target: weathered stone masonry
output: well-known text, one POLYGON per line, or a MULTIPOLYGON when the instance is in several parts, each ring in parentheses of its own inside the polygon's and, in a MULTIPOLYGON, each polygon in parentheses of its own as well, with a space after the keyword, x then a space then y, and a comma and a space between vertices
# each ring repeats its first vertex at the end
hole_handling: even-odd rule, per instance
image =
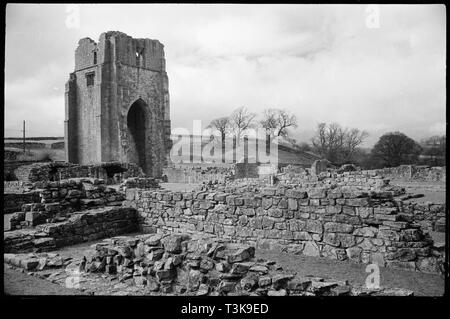
MULTIPOLYGON (((257 245, 258 248, 268 248, 277 249, 291 253, 301 253, 306 255, 319 256, 342 260, 348 259, 364 263, 375 262, 382 266, 392 267, 429 272, 441 272, 442 256, 433 251, 433 242, 428 234, 424 233, 408 210, 403 209, 402 202, 394 199, 389 191, 358 191, 324 187, 306 190, 283 187, 261 189, 260 193, 246 194, 235 194, 216 192, 181 193, 158 191, 135 191, 135 200, 128 203, 138 209, 144 230, 178 233, 192 233, 201 232, 213 234, 223 239, 241 241, 257 245)), ((133 197, 128 194, 127 199, 133 197)))
POLYGON ((35 186, 42 182, 64 180, 64 179, 84 177, 97 178, 103 179, 108 183, 114 184, 118 182, 117 177, 121 181, 129 177, 141 177, 145 175, 140 168, 135 164, 131 163, 111 162, 106 162, 89 165, 78 165, 69 163, 55 162, 49 162, 45 163, 35 163, 22 166, 14 170, 14 173, 17 179, 24 182, 35 183, 35 186))
POLYGON ((4 249, 5 253, 48 251, 61 247, 118 235, 132 232, 137 230, 137 215, 135 210, 130 208, 116 207, 103 207, 84 211, 72 215, 68 220, 56 223, 48 223, 39 225, 34 229, 28 229, 6 232, 4 234, 4 249))
POLYGON ((419 166, 415 165, 402 165, 397 167, 385 168, 374 170, 378 174, 385 176, 392 179, 407 181, 429 181, 446 182, 446 166, 440 167, 419 166))
POLYGON ((3 202, 3 214, 7 214, 12 213, 19 211, 24 204, 32 203, 36 203, 40 201, 39 192, 37 191, 29 191, 31 192, 19 193, 4 193, 3 196, 4 197, 3 202))
POLYGON ((167 156, 171 146, 170 135, 170 115, 168 85, 163 46, 158 40, 144 39, 135 39, 121 32, 111 31, 102 34, 98 43, 88 38, 81 39, 75 52, 75 69, 66 85, 66 107, 65 140, 67 158, 70 163, 86 164, 116 161, 137 163, 149 176, 160 177, 167 160, 167 156))

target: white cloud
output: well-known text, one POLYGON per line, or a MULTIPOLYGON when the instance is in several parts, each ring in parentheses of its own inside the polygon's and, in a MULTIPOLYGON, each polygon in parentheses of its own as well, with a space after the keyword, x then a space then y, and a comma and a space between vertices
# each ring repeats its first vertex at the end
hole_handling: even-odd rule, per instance
POLYGON ((439 123, 435 123, 429 127, 429 132, 434 135, 444 135, 446 131, 446 123, 442 122, 437 122, 439 123))
POLYGON ((64 84, 73 68, 73 52, 79 38, 88 36, 97 41, 101 31, 120 30, 134 37, 147 37, 158 39, 165 45, 166 59, 171 99, 171 115, 173 127, 191 127, 193 119, 201 119, 205 126, 211 119, 231 113, 232 109, 244 105, 259 114, 265 107, 287 108, 298 115, 300 128, 295 134, 302 139, 308 139, 318 122, 338 122, 343 125, 366 129, 370 134, 368 144, 374 144, 379 136, 388 131, 400 130, 413 138, 419 139, 439 130, 442 126, 434 126, 445 118, 445 98, 446 19, 444 6, 380 6, 380 29, 370 29, 365 26, 366 6, 300 5, 80 5, 80 30, 64 28, 65 6, 7 6, 5 109, 6 123, 18 123, 26 113, 41 112, 32 124, 44 131, 57 130, 63 135, 62 125, 55 121, 63 119, 64 101, 64 84))

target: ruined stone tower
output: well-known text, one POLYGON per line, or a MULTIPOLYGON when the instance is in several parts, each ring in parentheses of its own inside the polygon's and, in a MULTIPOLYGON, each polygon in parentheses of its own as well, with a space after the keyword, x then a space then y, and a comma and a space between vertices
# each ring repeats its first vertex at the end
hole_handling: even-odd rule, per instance
POLYGON ((149 176, 159 177, 162 173, 162 169, 166 164, 171 145, 170 136, 170 119, 168 79, 165 69, 164 47, 158 40, 144 39, 135 39, 121 32, 111 31, 102 34, 98 43, 89 38, 81 39, 75 52, 75 69, 66 84, 65 97, 65 135, 66 157, 69 162, 83 164, 117 161, 137 163, 149 176))

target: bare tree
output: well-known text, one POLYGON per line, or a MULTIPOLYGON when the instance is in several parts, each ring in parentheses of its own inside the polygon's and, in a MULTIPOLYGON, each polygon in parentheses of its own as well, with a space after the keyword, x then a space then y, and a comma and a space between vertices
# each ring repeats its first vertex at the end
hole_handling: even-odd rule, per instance
POLYGON ((295 128, 299 125, 297 125, 297 120, 296 116, 292 113, 286 110, 277 110, 277 115, 276 119, 277 125, 277 129, 276 136, 286 136, 287 134, 287 130, 285 130, 289 127, 293 127, 295 128))
POLYGON ((365 131, 360 131, 359 129, 353 128, 351 129, 346 129, 344 130, 343 149, 342 147, 343 159, 346 161, 350 161, 352 160, 354 156, 358 146, 361 145, 364 140, 368 137, 368 133, 365 131))
POLYGON ((274 133, 277 127, 277 110, 272 108, 268 108, 270 109, 265 109, 263 115, 263 119, 259 122, 261 127, 265 129, 266 133, 266 135, 272 136, 274 133))
POLYGON ((222 118, 218 118, 211 121, 207 128, 211 128, 216 130, 220 133, 221 137, 222 158, 222 162, 225 162, 225 142, 226 136, 229 132, 231 128, 231 125, 229 117, 220 117, 222 118))
POLYGON ((230 122, 231 124, 237 140, 238 145, 239 144, 241 136, 245 131, 253 126, 253 122, 256 116, 256 114, 254 113, 250 113, 247 109, 246 107, 240 107, 233 112, 230 117, 230 122))
POLYGON ((264 110, 263 118, 260 122, 260 124, 266 131, 267 135, 274 136, 287 136, 287 127, 297 127, 297 119, 295 115, 290 112, 286 110, 274 109, 273 107, 268 109, 264 110))
POLYGON ((358 147, 367 138, 368 133, 355 128, 350 129, 346 128, 342 128, 339 124, 333 123, 328 125, 325 123, 319 123, 315 135, 312 139, 313 146, 319 154, 331 162, 338 163, 344 163, 353 161, 355 153, 358 147))
POLYGON ((207 127, 207 128, 211 128, 218 131, 220 133, 221 137, 222 143, 224 143, 226 135, 229 133, 231 127, 230 126, 230 122, 229 117, 223 117, 212 120, 211 122, 207 127))

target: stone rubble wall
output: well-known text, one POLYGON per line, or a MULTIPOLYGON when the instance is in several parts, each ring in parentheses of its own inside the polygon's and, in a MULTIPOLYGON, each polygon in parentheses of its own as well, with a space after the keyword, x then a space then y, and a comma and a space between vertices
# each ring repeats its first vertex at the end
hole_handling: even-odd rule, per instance
POLYGON ((275 175, 272 180, 267 176, 256 178, 243 178, 230 180, 225 183, 220 183, 204 186, 204 190, 218 191, 234 193, 239 193, 254 191, 258 192, 264 187, 276 185, 282 187, 310 188, 325 187, 329 188, 340 187, 352 190, 362 190, 369 191, 376 190, 391 191, 396 196, 405 194, 405 189, 399 186, 390 185, 390 180, 376 174, 376 172, 370 171, 345 172, 340 174, 333 172, 323 172, 316 176, 310 175, 306 170, 298 172, 283 172, 275 175))
MULTIPOLYGON (((4 176, 4 181, 14 181, 18 180, 18 179, 15 173, 16 169, 20 168, 20 167, 29 165, 33 163, 37 163, 35 161, 31 162, 32 161, 20 161, 16 160, 10 161, 5 160, 3 164, 4 176)), ((47 162, 37 162, 40 163, 49 163, 47 162)))
POLYGON ((308 188, 323 187, 343 187, 358 190, 385 190, 394 191, 396 196, 406 193, 402 187, 390 185, 390 180, 378 174, 374 171, 356 171, 339 173, 333 172, 323 172, 318 175, 311 175, 306 169, 298 170, 289 169, 273 175, 272 179, 267 175, 262 175, 258 178, 235 178, 224 183, 219 183, 212 185, 208 185, 208 189, 229 192, 240 192, 244 189, 249 190, 244 186, 251 186, 260 189, 264 187, 274 185, 290 187, 308 188))
MULTIPOLYGON (((284 296, 288 295, 307 296, 369 295, 380 296, 384 295, 411 296, 413 292, 405 289, 387 288, 370 289, 356 285, 349 285, 348 281, 337 281, 310 276, 302 277, 293 272, 287 272, 275 262, 255 258, 255 247, 243 244, 230 243, 207 238, 193 238, 188 235, 148 234, 131 237, 118 237, 107 239, 95 245, 95 254, 74 263, 77 271, 89 273, 101 273, 104 278, 117 277, 122 284, 136 286, 149 295, 157 295, 172 294, 190 296, 218 296, 222 295, 235 296, 284 296)), ((39 256, 28 256, 8 254, 5 259, 8 263, 34 269, 65 263, 60 256, 41 256, 47 263, 40 262, 39 256)))
POLYGON ((242 162, 244 163, 238 163, 234 164, 235 170, 235 177, 236 179, 245 178, 258 178, 259 176, 259 171, 258 167, 259 167, 258 163, 248 163, 242 162))
POLYGON ((5 191, 9 189, 20 188, 20 189, 23 188, 27 187, 32 186, 32 183, 21 181, 4 181, 4 189, 5 191))
POLYGON ((232 178, 234 174, 234 170, 232 168, 224 167, 197 167, 168 167, 163 169, 163 176, 165 176, 166 181, 172 183, 191 183, 224 182, 232 178))
POLYGON ((4 149, 4 160, 7 161, 16 161, 19 156, 20 155, 24 153, 19 150, 12 150, 4 149))
POLYGON ((64 149, 65 147, 65 142, 63 141, 59 142, 52 143, 51 146, 50 144, 51 149, 64 149))
POLYGON ((15 175, 19 181, 30 182, 40 182, 64 180, 64 179, 85 177, 100 178, 112 183, 119 182, 126 178, 133 177, 143 177, 145 176, 141 169, 137 165, 130 163, 108 162, 90 165, 81 165, 59 162, 51 162, 47 163, 33 163, 35 164, 21 166, 14 170, 15 175), (112 167, 116 167, 124 172, 119 173, 115 176, 109 176, 108 171, 112 167))
POLYGON ((392 179, 404 181, 413 181, 442 182, 446 181, 446 166, 440 167, 419 166, 413 165, 401 165, 401 166, 389 168, 378 169, 373 171, 378 174, 392 179))
MULTIPOLYGON (((359 170, 347 172, 347 176, 356 176, 360 175, 373 176, 380 176, 388 179, 404 181, 410 181, 445 182, 446 178, 446 167, 434 167, 414 165, 403 165, 396 167, 369 170, 359 170)), ((307 180, 312 178, 315 176, 310 169, 292 165, 289 165, 281 168, 281 175, 285 175, 287 180, 290 176, 302 180, 307 180)), ((333 169, 327 169, 327 174, 340 173, 340 169, 335 170, 333 169)), ((319 174, 320 176, 326 172, 323 172, 319 174)), ((348 166, 347 164, 342 167, 348 166)))
POLYGON ((403 211, 411 216, 412 220, 421 225, 421 228, 426 232, 446 232, 446 204, 438 203, 425 202, 423 203, 409 203, 403 206, 403 211))
MULTIPOLYGON (((72 212, 94 207, 106 206, 119 206, 125 198, 123 194, 118 192, 113 188, 107 186, 104 181, 100 179, 82 178, 70 179, 52 182, 41 182, 41 188, 30 193, 34 196, 32 202, 30 201, 22 205, 19 212, 16 211, 9 221, 9 230, 33 226, 48 222, 54 219, 63 219, 72 212)), ((17 196, 21 194, 13 194, 17 196)))
POLYGON ((63 222, 42 224, 33 229, 27 229, 4 232, 4 253, 32 252, 49 251, 61 247, 118 235, 133 232, 137 230, 137 214, 135 209, 122 207, 103 207, 79 212, 74 214, 67 220, 63 222))
POLYGON ((158 180, 154 178, 147 178, 131 177, 133 178, 128 178, 126 179, 120 184, 119 189, 123 191, 126 191, 126 189, 135 188, 146 189, 150 189, 159 188, 159 180, 158 180))
POLYGON ((39 197, 40 192, 35 190, 35 191, 26 192, 8 193, 3 194, 4 199, 3 200, 3 214, 8 214, 20 211, 24 204, 35 203, 40 203, 40 195, 39 197))
POLYGON ((423 232, 419 224, 414 222, 414 216, 403 209, 403 203, 393 197, 393 191, 364 191, 341 187, 332 188, 320 187, 305 189, 298 189, 286 187, 265 187, 258 192, 226 193, 209 191, 184 193, 165 191, 148 191, 136 190, 134 201, 128 201, 124 203, 138 209, 143 230, 154 231, 158 229, 174 233, 192 233, 201 232, 211 234, 223 239, 244 241, 264 249, 276 249, 291 253, 325 257, 341 260, 349 259, 356 262, 369 263, 377 263, 381 266, 393 267, 426 272, 441 272, 442 253, 434 251, 432 238, 423 232))
POLYGON ((376 190, 388 185, 390 181, 374 171, 357 171, 340 173, 332 172, 323 172, 318 175, 311 175, 306 171, 298 173, 294 172, 288 172, 279 174, 276 176, 280 185, 297 185, 300 187, 315 187, 324 185, 327 186, 336 186, 357 187, 361 189, 372 190, 376 190))
POLYGON ((287 173, 302 174, 306 174, 306 173, 308 170, 302 166, 296 165, 287 165, 282 167, 281 166, 280 173, 287 173))

